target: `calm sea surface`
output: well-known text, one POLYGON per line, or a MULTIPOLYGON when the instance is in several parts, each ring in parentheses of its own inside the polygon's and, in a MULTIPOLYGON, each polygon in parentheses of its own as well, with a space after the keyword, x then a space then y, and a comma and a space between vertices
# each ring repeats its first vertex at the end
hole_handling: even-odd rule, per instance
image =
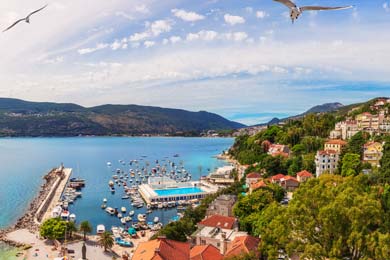
MULTIPOLYGON (((167 160, 174 161, 178 166, 181 162, 187 171, 191 173, 194 180, 218 167, 225 165, 227 163, 213 157, 232 145, 234 139, 220 138, 161 138, 155 137, 151 138, 127 137, 82 137, 78 138, 5 138, 0 140, 0 228, 3 228, 15 222, 17 218, 21 216, 28 206, 31 200, 39 190, 42 181, 42 177, 47 171, 63 162, 65 166, 73 168, 73 176, 86 179, 86 186, 82 191, 82 198, 78 199, 70 208, 71 213, 75 213, 78 221, 89 220, 95 229, 97 224, 104 224, 108 230, 113 225, 120 225, 119 218, 111 217, 100 208, 103 197, 108 199, 108 206, 119 208, 125 206, 129 212, 132 208, 129 200, 122 200, 123 190, 117 187, 117 191, 114 195, 109 192, 108 182, 113 174, 112 169, 121 168, 127 172, 134 167, 129 165, 130 160, 138 159, 140 165, 148 161, 151 169, 157 159, 162 164, 167 160), (126 165, 119 164, 119 160, 125 161, 126 165), (111 168, 107 166, 106 162, 112 162, 111 168), (173 156, 179 153, 179 157, 173 156)), ((176 215, 176 210, 155 210, 147 220, 151 220, 157 215, 164 224, 176 215)), ((139 213, 145 213, 146 208, 137 209, 135 216, 139 213)))

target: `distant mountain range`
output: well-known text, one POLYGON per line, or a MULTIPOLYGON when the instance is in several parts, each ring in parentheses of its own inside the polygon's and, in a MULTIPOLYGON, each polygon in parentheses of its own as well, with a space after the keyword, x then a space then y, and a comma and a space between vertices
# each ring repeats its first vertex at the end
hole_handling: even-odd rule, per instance
POLYGON ((148 106, 128 105, 105 105, 87 108, 79 105, 67 103, 31 102, 17 99, 5 98, 0 98, 0 136, 66 136, 89 135, 137 135, 148 134, 155 135, 159 134, 178 135, 195 135, 207 130, 227 130, 240 128, 246 126, 242 124, 228 120, 216 114, 204 111, 194 112, 178 109, 174 109, 148 106))
POLYGON ((344 105, 340 103, 336 102, 334 103, 327 103, 320 105, 315 106, 311 108, 305 112, 297 115, 285 118, 280 119, 275 117, 273 119, 266 123, 256 125, 254 126, 274 125, 275 125, 283 121, 290 119, 294 119, 302 117, 308 114, 315 113, 321 113, 332 112, 344 107, 344 105))

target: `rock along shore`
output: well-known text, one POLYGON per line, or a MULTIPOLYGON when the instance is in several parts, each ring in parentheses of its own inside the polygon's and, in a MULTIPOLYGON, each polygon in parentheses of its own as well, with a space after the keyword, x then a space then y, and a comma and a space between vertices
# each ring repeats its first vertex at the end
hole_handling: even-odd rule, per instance
POLYGON ((54 168, 47 173, 43 178, 45 182, 42 186, 38 194, 33 200, 30 204, 29 207, 23 216, 17 220, 15 224, 5 229, 0 230, 0 241, 4 242, 12 246, 21 247, 26 246, 26 245, 7 239, 6 235, 11 232, 20 229, 27 229, 33 233, 37 233, 39 230, 39 226, 35 220, 37 212, 41 205, 49 195, 51 188, 58 178, 62 178, 63 174, 62 175, 63 167, 62 165, 60 168, 54 168))

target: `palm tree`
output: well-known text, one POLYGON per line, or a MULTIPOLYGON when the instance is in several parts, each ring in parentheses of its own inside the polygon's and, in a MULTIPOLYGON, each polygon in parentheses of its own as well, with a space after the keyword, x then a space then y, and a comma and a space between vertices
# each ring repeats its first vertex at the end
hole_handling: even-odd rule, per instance
POLYGON ((104 247, 104 251, 107 251, 108 248, 112 248, 113 244, 114 246, 114 241, 110 232, 106 231, 105 232, 101 234, 98 242, 102 248, 103 247, 104 247))
POLYGON ((92 232, 92 228, 90 223, 87 221, 82 221, 80 224, 79 230, 82 232, 83 232, 84 237, 84 241, 86 241, 86 235, 87 233, 91 233, 92 232))
POLYGON ((68 223, 67 221, 67 226, 66 228, 69 235, 69 238, 72 238, 72 233, 78 230, 77 229, 77 228, 74 222, 70 221, 68 223))

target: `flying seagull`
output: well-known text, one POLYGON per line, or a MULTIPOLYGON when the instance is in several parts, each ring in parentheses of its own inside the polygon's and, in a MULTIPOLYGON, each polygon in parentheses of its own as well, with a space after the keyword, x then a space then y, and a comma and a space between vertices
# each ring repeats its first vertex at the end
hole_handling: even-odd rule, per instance
POLYGON ((333 7, 313 6, 306 6, 298 7, 295 3, 290 0, 273 0, 275 1, 283 4, 287 6, 290 10, 290 15, 292 22, 293 23, 303 12, 304 11, 309 11, 329 10, 339 10, 352 8, 354 6, 347 6, 333 7))
POLYGON ((19 22, 24 21, 27 23, 30 23, 30 17, 34 14, 42 10, 48 6, 47 3, 46 5, 39 9, 32 12, 27 16, 24 18, 20 19, 15 22, 10 26, 3 31, 4 32, 9 30, 19 23, 19 22))

